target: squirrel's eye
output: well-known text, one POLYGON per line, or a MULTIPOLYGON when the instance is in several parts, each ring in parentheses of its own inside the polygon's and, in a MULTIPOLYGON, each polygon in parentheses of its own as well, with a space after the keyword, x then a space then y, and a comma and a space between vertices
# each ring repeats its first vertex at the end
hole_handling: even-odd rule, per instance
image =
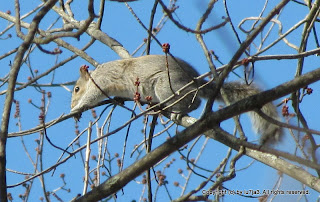
POLYGON ((77 93, 80 89, 78 86, 76 87, 75 87, 74 91, 77 93))

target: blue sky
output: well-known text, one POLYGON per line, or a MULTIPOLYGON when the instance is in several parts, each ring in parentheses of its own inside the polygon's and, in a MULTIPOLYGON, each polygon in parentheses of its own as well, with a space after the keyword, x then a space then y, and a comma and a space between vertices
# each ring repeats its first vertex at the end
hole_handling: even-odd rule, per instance
MULTIPOLYGON (((104 19, 102 30, 120 42, 131 53, 142 43, 147 34, 130 13, 124 4, 113 2, 106 2, 104 19)), ((208 66, 202 50, 194 35, 178 29, 172 22, 168 21, 157 36, 161 43, 170 43, 172 54, 185 60, 195 67, 199 73, 204 73, 208 71, 208 66)), ((243 157, 237 164, 237 170, 251 165, 247 169, 237 172, 236 178, 223 185, 232 190, 258 190, 271 189, 278 179, 277 171, 247 157, 243 157)), ((75 157, 58 167, 53 177, 50 172, 44 176, 48 186, 47 190, 51 192, 63 184, 59 176, 63 172, 67 183, 66 188, 71 188, 71 194, 61 190, 56 193, 66 202, 78 193, 82 193, 84 173, 80 155, 75 157)), ((293 78, 297 64, 296 60, 288 61, 264 61, 255 63, 255 82, 264 89, 268 89, 293 78)), ((229 26, 204 35, 207 46, 215 52, 223 63, 227 63, 238 48, 238 44, 229 26)), ((28 103, 28 99, 32 99, 35 104, 40 105, 41 94, 31 87, 16 92, 15 99, 20 100, 22 131, 38 125, 39 110, 28 103)), ((34 170, 22 147, 20 138, 9 138, 7 148, 7 167, 11 169, 33 174, 34 170)), ((61 87, 42 88, 53 93, 48 110, 46 120, 50 121, 70 111, 70 105, 71 93, 61 87)), ((178 1, 179 6, 174 17, 186 26, 194 28, 208 1, 199 2, 195 0, 186 2, 178 1)), ((265 1, 245 0, 229 3, 229 10, 235 27, 245 17, 258 16, 265 1)), ((77 58, 56 70, 54 76, 50 75, 39 80, 39 83, 48 83, 53 79, 55 83, 74 81, 78 78, 78 69, 83 64, 88 64, 93 71, 94 67, 81 58, 77 58)), ((48 128, 47 132, 52 142, 60 147, 65 148, 75 137, 74 120, 70 119, 48 128)), ((199 165, 213 170, 226 155, 229 148, 210 139, 198 162, 199 165)), ((319 108, 313 106, 320 101, 318 82, 310 86, 314 90, 312 95, 305 97, 301 108, 311 128, 319 130, 319 108)), ((72 54, 67 50, 62 48, 63 54, 57 56, 47 55, 35 49, 29 58, 30 65, 41 73, 46 71, 58 61, 68 58, 72 54)), ((176 172, 181 167, 187 175, 185 162, 179 160, 180 155, 176 153, 165 160, 165 164, 174 158, 177 160, 169 168, 165 169, 172 197, 177 198, 181 192, 180 188, 172 186, 174 180, 182 184, 185 180, 176 172)), ((283 33, 307 14, 308 9, 290 2, 288 6, 281 14, 280 19, 283 23, 283 33)), ((139 144, 144 138, 141 132, 143 126, 141 118, 133 123, 129 132, 125 161, 125 167, 134 162, 137 154, 130 158, 130 154, 135 144, 139 144)), ((117 55, 104 45, 97 43, 85 52, 91 56, 100 63, 118 59, 117 55)), ((119 201, 139 200, 143 187, 136 182, 131 182, 121 191, 117 193, 119 201)), ((152 1, 142 0, 130 4, 144 24, 148 26, 152 1)), ((127 128, 108 138, 108 148, 111 156, 119 152, 121 156, 127 128)), ((45 140, 43 154, 44 168, 51 166, 56 162, 61 152, 50 145, 45 140)), ((115 129, 130 119, 130 113, 118 107, 113 113, 110 130, 115 129)), ((12 38, 0 41, 1 45, 0 55, 20 45, 22 41, 17 37, 14 28, 6 32, 12 34, 12 38)), ((222 2, 218 2, 205 25, 208 27, 219 23, 225 14, 222 2)), ((280 54, 293 54, 297 52, 286 46, 283 42, 279 42, 275 47, 267 51, 263 55, 280 54)), ((279 190, 302 190, 301 185, 292 178, 284 176, 279 190)), ((36 144, 35 139, 39 139, 39 133, 23 137, 32 158, 34 158, 36 144)), ((38 201, 42 193, 41 186, 38 179, 35 179, 29 201, 38 201)), ((252 131, 247 116, 243 115, 241 119, 245 131, 250 141, 254 141, 258 138, 252 131)), ((312 56, 306 59, 304 73, 319 67, 319 58, 312 56)), ((29 11, 41 2, 24 0, 20 1, 22 14, 29 11)), ((282 150, 292 152, 293 141, 287 131, 285 141, 277 146, 282 150)), ((14 55, 0 60, 3 71, 0 72, 1 78, 9 72, 9 63, 13 61, 14 55)), ((27 65, 23 64, 18 78, 18 82, 26 82, 31 73, 27 65)), ((88 16, 83 6, 73 6, 76 20, 83 20, 88 16)), ((88 121, 93 119, 89 111, 84 113, 79 125, 80 132, 88 126, 88 121)), ((55 13, 51 12, 40 24, 40 28, 47 29, 56 17, 55 13)), ((82 36, 80 41, 73 39, 64 39, 76 47, 81 47, 89 41, 88 36, 82 36)), ((24 177, 16 174, 8 173, 8 186, 20 182, 24 177)), ((290 41, 298 46, 302 27, 287 37, 290 41)), ((14 2, 6 1, 0 5, 0 12, 10 10, 14 14, 14 2)), ((190 155, 195 159, 206 138, 201 137, 190 155)), ((203 179, 192 175, 192 180, 189 184, 187 190, 194 189, 203 179)), ((157 201, 165 201, 169 199, 163 187, 160 187, 157 201)), ((220 125, 232 134, 234 125, 231 119, 220 125)), ((18 202, 18 195, 25 191, 21 186, 9 190, 18 202)), ((166 140, 167 135, 163 134, 153 141, 154 148, 166 140)), ((151 47, 151 54, 162 54, 161 48, 154 42, 151 47)), ((15 124, 19 121, 12 118, 10 124, 10 133, 20 130, 15 124)), ((278 196, 274 200, 297 200, 298 196, 278 196)), ((249 199, 237 196, 226 196, 226 200, 235 200, 244 201, 249 199)), ((271 37, 265 42, 268 44, 275 39, 278 30, 275 28, 271 33, 271 37)), ((314 201, 320 195, 309 188, 305 188, 313 193, 309 200, 314 201)), ((155 24, 159 21, 162 15, 161 9, 158 7, 155 24)), ((8 25, 6 21, 0 18, 0 31, 8 25)), ((112 163, 112 174, 117 174, 117 168, 115 159, 112 163)), ((57 46, 53 43, 43 46, 50 51, 57 46)), ((109 112, 109 108, 98 124, 100 128, 109 112)), ((267 6, 266 13, 272 9, 276 2, 272 1, 267 6)), ((199 117, 202 109, 192 112, 192 116, 199 117)), ((312 39, 308 46, 309 50, 316 48, 312 39)), ((239 67, 236 72, 243 77, 243 68, 239 67)), ((228 77, 229 81, 239 79, 233 74, 228 77)), ((242 41, 247 37, 237 29, 242 41)), ((81 145, 86 142, 86 134, 81 139, 81 145)), ((161 165, 154 170, 162 170, 165 165, 161 165)), ((0 98, 0 104, 5 100, 3 94, 0 98)), ((130 108, 134 107, 132 103, 125 103, 130 108)), ((102 111, 103 106, 97 109, 98 114, 102 111)), ((92 152, 97 153, 96 143, 92 152)), ((100 2, 96 1, 96 13, 100 2)), ((91 168, 97 165, 91 160, 91 168)), ((158 125, 157 132, 164 128, 158 125)), ((6 86, 2 86, 0 91, 6 90, 6 86)), ((255 53, 253 45, 250 53, 255 53)), ((254 43, 258 44, 260 35, 254 43)), ((142 55, 140 50, 135 56, 142 55)), ((174 128, 169 134, 174 135, 174 128)), ((290 123, 296 124, 294 118, 290 123)), ((25 20, 30 23, 30 17, 25 20)), ((55 26, 61 26, 61 21, 55 26)), ((219 62, 214 63, 219 67, 219 62)), ((136 179, 141 181, 141 176, 136 179)), ((250 27, 250 23, 244 25, 250 27)), ((73 86, 67 86, 70 90, 73 86)), ((214 110, 218 108, 216 103, 214 110)), ((182 153, 187 154, 186 149, 182 153)), ((102 181, 107 179, 103 176, 102 181)))

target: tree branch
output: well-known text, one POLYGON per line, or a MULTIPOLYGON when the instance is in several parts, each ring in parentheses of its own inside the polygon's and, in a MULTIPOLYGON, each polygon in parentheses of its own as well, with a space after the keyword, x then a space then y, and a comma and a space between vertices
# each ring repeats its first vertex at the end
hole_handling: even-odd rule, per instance
MULTIPOLYGON (((130 166, 118 174, 112 177, 85 195, 76 200, 77 202, 92 201, 100 200, 111 195, 119 190, 132 180, 139 176, 143 172, 151 167, 164 158, 208 130, 207 136, 214 137, 221 142, 237 150, 240 148, 238 139, 236 137, 233 142, 225 138, 224 134, 222 135, 213 135, 216 131, 208 131, 215 128, 216 130, 219 123, 232 117, 248 111, 260 108, 267 103, 293 92, 309 84, 320 80, 320 67, 295 79, 269 90, 262 92, 239 101, 216 112, 210 113, 196 122, 194 118, 181 120, 183 126, 190 126, 152 151, 147 155, 130 166)), ((256 146, 255 149, 246 148, 246 155, 250 156, 289 175, 302 182, 314 189, 320 192, 320 180, 296 166, 285 161, 272 154, 267 154, 273 158, 271 162, 264 156, 265 152, 255 151, 262 146, 256 146), (295 175, 300 172, 304 175, 295 175), (304 177, 308 175, 308 179, 304 177), (302 178, 299 176, 305 176, 302 178)), ((313 167, 320 170, 320 166, 304 159, 289 155, 290 160, 295 160, 313 167)), ((243 146, 251 146, 250 142, 243 146)), ((246 141, 239 141, 243 143, 246 141)))

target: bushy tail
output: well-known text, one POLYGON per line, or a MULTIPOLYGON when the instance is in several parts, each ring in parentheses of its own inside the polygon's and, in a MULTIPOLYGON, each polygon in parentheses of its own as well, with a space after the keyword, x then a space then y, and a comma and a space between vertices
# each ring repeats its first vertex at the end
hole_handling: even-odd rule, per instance
MULTIPOLYGON (((283 133, 282 128, 264 119, 259 115, 255 112, 251 111, 249 114, 252 124, 253 130, 257 133, 261 134, 260 140, 260 144, 273 144, 279 141, 283 133)), ((258 93, 262 91, 254 85, 249 85, 243 84, 239 82, 228 82, 223 85, 224 90, 231 104, 232 103, 258 93)), ((268 103, 262 107, 261 111, 266 115, 276 120, 281 121, 275 106, 271 103, 268 103)), ((219 101, 223 101, 221 96, 217 96, 219 101)))

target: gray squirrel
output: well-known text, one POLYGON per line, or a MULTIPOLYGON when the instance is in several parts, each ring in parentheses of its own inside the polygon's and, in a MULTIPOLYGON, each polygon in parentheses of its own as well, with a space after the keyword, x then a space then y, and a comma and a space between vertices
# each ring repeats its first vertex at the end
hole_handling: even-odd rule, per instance
MULTIPOLYGON (((174 57, 162 55, 148 55, 135 58, 116 60, 98 65, 96 69, 90 73, 82 68, 80 68, 80 77, 75 84, 72 95, 71 108, 71 112, 80 112, 89 107, 95 105, 104 99, 111 96, 124 98, 133 100, 135 94, 138 92, 140 96, 140 101, 147 102, 159 103, 165 100, 174 94, 176 95, 169 101, 165 103, 166 109, 174 114, 186 114, 198 108, 201 102, 200 97, 207 98, 211 95, 215 85, 212 81, 209 85, 203 85, 207 82, 203 79, 194 79, 200 75, 193 67, 183 60, 174 57), (191 81, 195 81, 178 93, 175 93, 191 81), (135 85, 138 80, 139 84, 135 85)), ((253 128, 256 132, 261 134, 260 143, 268 143, 272 144, 280 139, 282 132, 282 128, 267 121, 261 117, 255 112, 249 112, 253 126, 253 128)), ((223 89, 229 100, 232 103, 262 91, 253 85, 248 85, 237 82, 228 82, 223 85, 223 89)), ((276 108, 271 102, 262 107, 261 111, 270 117, 276 120, 280 120, 276 108)), ((223 102, 220 92, 216 99, 223 102)))

